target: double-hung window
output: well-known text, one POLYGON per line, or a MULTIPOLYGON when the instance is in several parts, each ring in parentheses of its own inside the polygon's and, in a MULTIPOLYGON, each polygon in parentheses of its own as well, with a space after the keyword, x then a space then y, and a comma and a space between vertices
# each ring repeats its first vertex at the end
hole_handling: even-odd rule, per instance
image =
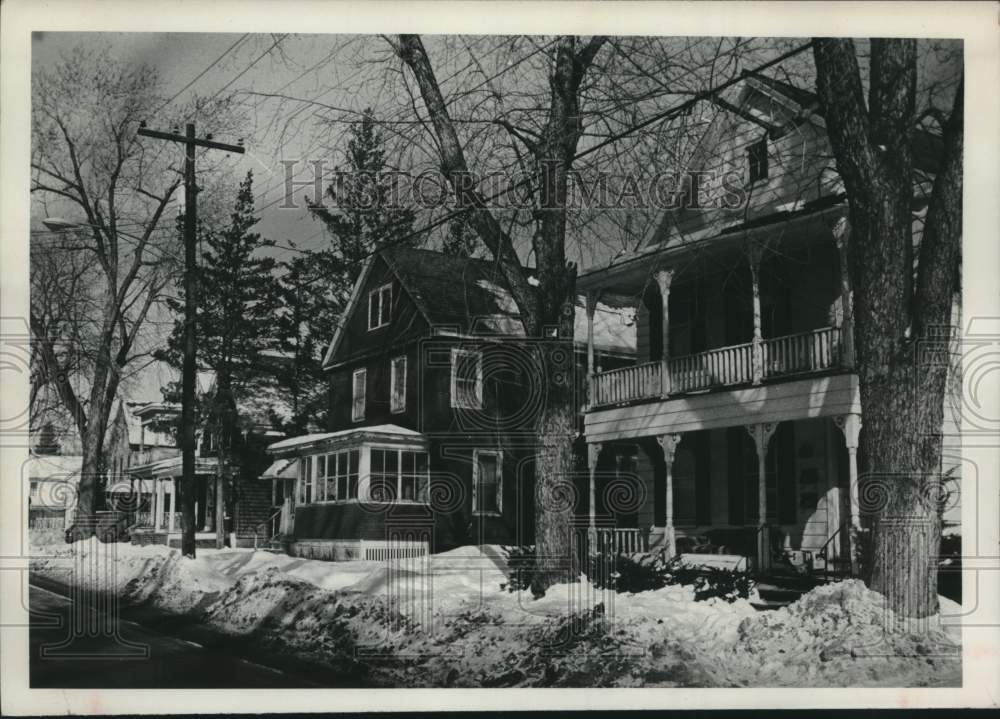
POLYGON ((391 316, 392 292, 392 285, 390 283, 381 286, 369 292, 368 321, 368 329, 371 330, 383 327, 389 324, 391 316))
POLYGON ((354 371, 352 378, 352 421, 362 421, 365 417, 366 393, 366 369, 362 368, 354 371))
POLYGON ((483 401, 483 379, 482 352, 457 348, 453 348, 451 354, 451 406, 455 408, 464 408, 481 409, 483 401))
POLYGON ((475 449, 474 453, 473 480, 473 511, 478 514, 500 514, 502 510, 502 456, 499 451, 475 449))
POLYGON ((390 409, 392 413, 400 413, 405 411, 406 407, 406 389, 407 357, 404 355, 392 359, 390 370, 390 409))
POLYGON ((430 482, 427 452, 396 449, 371 448, 370 496, 372 500, 380 502, 403 501, 427 502, 430 482))

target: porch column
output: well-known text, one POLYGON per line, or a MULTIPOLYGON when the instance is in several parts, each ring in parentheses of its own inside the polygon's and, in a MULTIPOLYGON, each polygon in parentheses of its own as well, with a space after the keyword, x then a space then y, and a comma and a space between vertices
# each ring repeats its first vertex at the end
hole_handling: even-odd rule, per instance
POLYGON ((849 269, 848 249, 850 233, 850 225, 847 217, 842 217, 834 226, 833 233, 839 255, 840 273, 840 292, 841 306, 840 311, 836 316, 837 326, 840 330, 842 346, 841 359, 842 366, 846 368, 854 368, 853 298, 849 269))
POLYGON ((857 575, 857 564, 858 554, 856 545, 859 531, 861 527, 860 520, 857 453, 861 423, 861 417, 857 413, 833 417, 834 423, 843 432, 848 455, 849 487, 849 505, 850 517, 849 548, 851 556, 852 574, 857 575))
POLYGON ((171 492, 170 497, 168 531, 172 533, 175 529, 176 508, 177 498, 177 477, 171 477, 171 492))
POLYGON ((761 424, 747 425, 747 430, 754 441, 758 460, 758 527, 766 524, 767 501, 766 496, 766 461, 768 445, 778 423, 763 423, 761 424))
POLYGON ((154 528, 158 531, 162 529, 163 523, 164 501, 164 496, 162 478, 158 477, 154 479, 155 485, 154 497, 155 509, 155 515, 154 528))
POLYGON ((594 319, 598 295, 596 292, 591 291, 586 293, 585 297, 587 321, 587 406, 591 407, 595 405, 595 363, 594 340, 594 319))
POLYGON ((591 544, 591 547, 596 547, 597 536, 596 531, 596 471, 599 457, 602 447, 602 443, 587 443, 588 456, 589 484, 589 518, 588 533, 591 544))
POLYGON ((747 425, 747 429, 754 442, 758 459, 758 499, 757 570, 763 570, 768 568, 770 564, 770 541, 769 532, 763 529, 767 524, 767 498, 766 475, 766 462, 768 445, 778 423, 761 423, 763 424, 747 425))
POLYGON ((755 243, 750 245, 748 249, 748 257, 752 283, 753 323, 752 356, 752 384, 757 385, 761 384, 764 373, 764 365, 762 327, 762 317, 760 297, 759 270, 763 256, 764 246, 755 243))
POLYGON ((666 397, 670 392, 670 380, 668 368, 669 353, 669 295, 674 273, 674 269, 662 269, 656 272, 654 276, 658 286, 661 298, 662 318, 661 326, 662 342, 661 373, 661 396, 666 397))
POLYGON ((680 434, 657 435, 657 440, 663 450, 665 466, 665 526, 664 537, 665 547, 668 557, 673 557, 676 553, 676 546, 673 513, 673 492, 672 467, 677 446, 681 438, 680 434))

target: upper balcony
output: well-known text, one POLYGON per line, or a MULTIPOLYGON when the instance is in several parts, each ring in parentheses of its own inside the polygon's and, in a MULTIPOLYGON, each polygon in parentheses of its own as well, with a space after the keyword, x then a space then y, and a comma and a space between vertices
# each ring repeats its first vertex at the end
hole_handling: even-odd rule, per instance
POLYGON ((592 351, 588 355, 588 411, 602 410, 622 405, 662 400, 675 396, 788 382, 815 376, 852 372, 854 363, 850 283, 845 268, 846 237, 843 233, 842 207, 796 217, 791 221, 721 235, 703 242, 653 248, 604 268, 582 275, 577 285, 586 295, 588 315, 592 319, 599 303, 617 308, 635 321, 635 365, 603 369, 592 351))
POLYGON ((842 328, 828 327, 761 341, 757 346, 752 342, 718 348, 702 352, 596 373, 591 378, 591 408, 605 407, 727 387, 756 384, 769 380, 834 371, 844 365, 842 328))

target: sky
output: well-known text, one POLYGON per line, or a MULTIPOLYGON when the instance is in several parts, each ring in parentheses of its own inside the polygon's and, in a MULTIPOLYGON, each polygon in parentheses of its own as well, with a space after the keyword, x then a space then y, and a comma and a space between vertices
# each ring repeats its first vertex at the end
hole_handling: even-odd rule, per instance
MULTIPOLYGON (((162 83, 161 94, 171 100, 148 122, 150 127, 168 130, 171 124, 195 119, 200 137, 215 128, 218 117, 187 113, 193 103, 234 94, 239 127, 216 131, 215 140, 232 143, 242 139, 247 151, 241 156, 199 150, 199 173, 212 172, 223 181, 211 184, 199 198, 199 213, 226 212, 235 194, 236 185, 249 169, 254 171, 259 233, 277 243, 276 255, 287 258, 297 252, 288 245, 314 249, 328 244, 323 226, 304 209, 303 195, 313 195, 308 160, 321 159, 331 165, 338 162, 350 123, 368 106, 376 107, 382 118, 391 120, 386 133, 408 132, 416 141, 406 147, 407 162, 424 167, 436 164, 430 132, 413 132, 413 116, 403 75, 386 39, 374 36, 344 35, 295 35, 204 33, 43 33, 33 35, 32 66, 34 73, 51 70, 74 45, 107 45, 111 56, 122 63, 144 63, 157 69, 162 83), (295 161, 293 179, 297 183, 295 208, 284 207, 285 162, 295 161)), ((480 75, 493 79, 485 83, 491 91, 522 101, 541 79, 546 38, 530 38, 508 53, 494 38, 445 36, 424 38, 446 98, 459 82, 477 82, 480 75), (472 79, 453 79, 471 71, 472 79)), ((167 371, 155 367, 155 375, 146 374, 134 389, 140 399, 157 400, 167 371)), ((568 251, 583 269, 598 264, 598 250, 585 257, 579 246, 568 251)), ((664 93, 658 101, 669 106, 688 96, 664 93)), ((152 140, 164 152, 182 152, 181 146, 152 140)), ((169 318, 154 319, 164 333, 170 330, 169 318)), ((455 119, 475 110, 459 103, 455 119)), ((489 160, 489 147, 478 155, 489 160)), ((596 140, 585 136, 580 147, 596 140)), ((522 260, 529 244, 522 242, 522 260)))

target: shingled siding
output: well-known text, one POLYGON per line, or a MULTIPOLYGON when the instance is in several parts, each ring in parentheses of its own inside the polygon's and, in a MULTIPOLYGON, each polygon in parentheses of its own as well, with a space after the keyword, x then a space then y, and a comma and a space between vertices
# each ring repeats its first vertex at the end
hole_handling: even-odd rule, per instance
MULTIPOLYGON (((237 489, 238 496, 233 529, 236 535, 237 546, 252 546, 255 529, 269 518, 273 512, 271 504, 271 482, 266 480, 241 478, 237 489)), ((266 529, 265 534, 270 530, 266 529)))

